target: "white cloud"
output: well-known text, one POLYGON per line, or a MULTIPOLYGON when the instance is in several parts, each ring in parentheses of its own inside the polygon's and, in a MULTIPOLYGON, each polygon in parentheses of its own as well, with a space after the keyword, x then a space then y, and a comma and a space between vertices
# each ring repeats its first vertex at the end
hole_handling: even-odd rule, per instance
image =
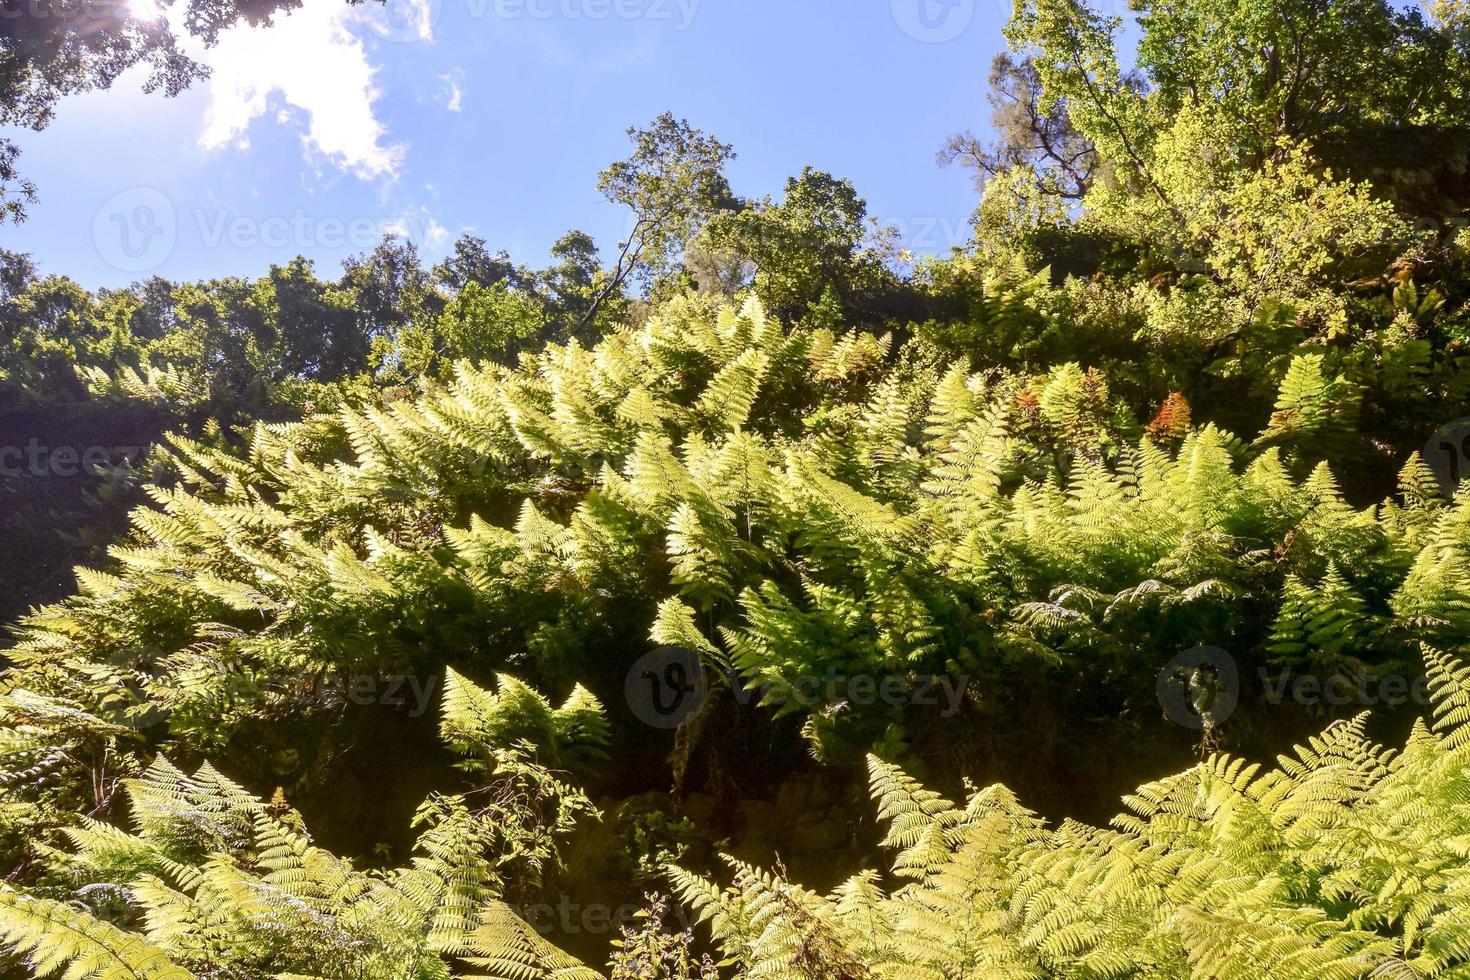
POLYGON ((428 222, 425 232, 425 243, 428 248, 434 251, 442 251, 448 242, 450 235, 449 230, 437 220, 431 217, 428 222))
MULTIPOLYGON (((308 3, 287 15, 278 15, 270 28, 235 27, 223 33, 217 46, 196 55, 210 66, 209 97, 200 144, 209 149, 231 145, 248 146, 247 130, 253 120, 270 112, 273 98, 306 114, 303 138, 305 148, 364 179, 395 175, 406 147, 386 143, 387 132, 373 110, 379 93, 373 83, 375 69, 370 65, 363 41, 348 29, 362 16, 355 7, 339 2, 308 3)), ((277 122, 287 110, 278 107, 277 122)))
POLYGON ((417 40, 428 42, 432 40, 434 25, 438 18, 440 11, 436 0, 408 0, 409 5, 412 9, 412 22, 417 31, 417 40))
POLYGON ((463 92, 456 77, 456 73, 448 73, 437 76, 444 85, 443 94, 446 109, 451 112, 460 112, 462 108, 462 102, 463 92))
POLYGON ((450 238, 450 232, 436 217, 428 213, 427 208, 420 208, 419 211, 402 214, 392 219, 384 228, 384 232, 408 239, 418 245, 429 255, 442 254, 450 238))

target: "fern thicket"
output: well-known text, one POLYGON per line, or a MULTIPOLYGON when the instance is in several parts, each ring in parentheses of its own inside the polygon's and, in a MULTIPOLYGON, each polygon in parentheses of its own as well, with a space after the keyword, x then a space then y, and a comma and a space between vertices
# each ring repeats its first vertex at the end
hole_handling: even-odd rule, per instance
POLYGON ((1417 724, 1401 751, 1386 750, 1366 736, 1366 715, 1336 723, 1269 769, 1224 755, 1213 756, 1192 769, 1141 787, 1124 801, 1128 809, 1105 830, 1070 821, 1049 828, 999 784, 973 793, 962 806, 943 799, 888 762, 869 757, 870 787, 895 857, 887 874, 859 873, 823 896, 732 859, 728 888, 673 868, 680 895, 698 909, 726 956, 747 976, 829 978, 1102 977, 1337 978, 1462 976, 1470 965, 1463 899, 1469 873, 1461 844, 1467 829, 1467 671, 1436 650, 1425 653, 1438 721, 1417 724))
MULTIPOLYGON (((1466 811, 1470 670, 1432 647, 1424 648, 1435 720, 1416 724, 1402 751, 1387 750, 1367 738, 1367 715, 1336 723, 1269 769, 1224 755, 1137 789, 1108 830, 1070 821, 1050 828, 1001 785, 990 786, 958 806, 875 755, 867 759, 872 794, 894 858, 886 874, 862 871, 823 895, 733 858, 727 888, 672 866, 668 876, 740 976, 817 978, 894 977, 1315 977, 1457 976, 1470 965, 1464 918, 1466 811)), ((236 976, 553 978, 595 980, 600 975, 552 945, 494 896, 493 829, 459 800, 439 805, 412 864, 389 873, 364 873, 312 844, 297 814, 281 802, 262 803, 206 765, 191 776, 161 759, 128 785, 133 831, 91 820, 67 831, 68 847, 46 853, 56 872, 50 890, 71 892, 70 902, 0 890, 0 935, 40 973, 64 966, 74 977, 188 977, 226 966, 236 976)), ((695 963, 685 942, 662 939, 655 925, 624 934, 612 976, 713 977, 713 965, 695 963)), ((443 713, 446 732, 487 715, 467 705, 466 695, 495 698, 463 681, 443 713)))
MULTIPOLYGON (((1365 510, 1348 503, 1331 469, 1292 448, 1287 415, 1316 432, 1347 411, 1315 378, 1320 358, 1305 356, 1289 375, 1275 427, 1252 446, 1210 425, 1146 435, 1098 372, 1067 363, 1044 373, 975 374, 916 342, 895 359, 890 337, 781 326, 750 299, 741 310, 683 298, 592 347, 554 345, 512 367, 462 365, 453 385, 412 400, 360 405, 288 425, 257 425, 238 449, 214 436, 171 439, 168 468, 106 570, 80 570, 78 595, 26 618, 5 685, 71 705, 105 724, 160 730, 199 749, 222 745, 246 721, 339 710, 354 678, 513 668, 565 693, 581 679, 606 699, 647 644, 681 644, 734 671, 777 713, 800 712, 819 755, 848 757, 924 723, 924 711, 903 703, 853 707, 852 678, 964 677, 972 694, 1012 681, 1016 663, 1102 678, 1147 699, 1150 676, 1172 652, 1205 643, 1231 650, 1247 663, 1340 662, 1362 670, 1398 669, 1419 638, 1450 646, 1466 639, 1466 498, 1444 501, 1417 458, 1404 469, 1402 498, 1365 510), (816 702, 797 693, 810 677, 833 678, 816 702)), ((590 693, 579 687, 560 713, 512 691, 524 733, 554 755, 590 693)))
MULTIPOLYGON (((1421 643, 1458 653, 1470 637, 1470 494, 1445 500, 1422 460, 1409 459, 1396 498, 1366 509, 1351 503, 1318 447, 1353 430, 1353 395, 1311 354, 1293 362, 1271 423, 1253 442, 1191 417, 1187 400, 1171 398, 1146 430, 1095 367, 977 372, 921 341, 777 323, 753 299, 737 310, 685 297, 592 345, 551 345, 513 367, 462 364, 453 383, 412 398, 357 404, 288 424, 258 424, 235 443, 218 430, 171 440, 159 476, 105 569, 78 570, 78 595, 26 618, 5 675, 0 766, 8 831, 34 865, 59 866, 101 919, 139 927, 149 946, 190 970, 221 959, 304 975, 335 976, 318 952, 350 948, 358 976, 411 964, 429 976, 462 959, 509 976, 576 976, 580 970, 493 902, 538 882, 587 800, 552 771, 592 776, 627 720, 617 695, 629 666, 653 644, 688 646, 773 716, 795 715, 819 760, 851 761, 877 746, 896 752, 947 727, 919 702, 868 703, 855 680, 963 680, 959 714, 994 719, 1025 704, 1028 676, 1061 699, 1114 691, 1119 712, 1156 718, 1153 677, 1172 653, 1204 643, 1229 649, 1243 665, 1365 673, 1406 670, 1421 643), (258 725, 346 713, 355 681, 399 675, 442 680, 445 740, 500 791, 480 800, 432 796, 419 811, 419 853, 411 867, 383 878, 315 849, 292 814, 275 814, 206 767, 190 777, 158 760, 157 747, 247 763, 258 725), (492 692, 464 679, 498 675, 492 692), (153 793, 182 795, 150 810, 153 793), (65 827, 71 850, 46 835, 65 827)), ((891 975, 964 976, 968 970, 1120 976, 1132 971, 1243 970, 1239 943, 1252 936, 1248 960, 1339 973, 1367 962, 1458 963, 1449 922, 1425 939, 1433 903, 1335 926, 1357 881, 1335 892, 1279 870, 1214 882, 1216 852, 1169 850, 1158 837, 1223 834, 1240 861, 1272 826, 1274 854, 1299 848, 1275 814, 1299 778, 1305 795, 1356 812, 1372 808, 1305 762, 1303 773, 1229 786, 1258 809, 1237 808, 1201 770, 1175 779, 1194 810, 1159 788, 1161 814, 1107 833, 1071 824, 1049 831, 999 789, 956 808, 894 770, 881 800, 904 889, 867 875, 824 897, 739 865, 735 904, 680 879, 755 975, 865 976, 893 961, 891 975)), ((677 772, 719 728, 699 717, 681 733, 677 772)), ((1352 792, 1403 792, 1400 784, 1358 767, 1352 792)), ((1406 756, 1444 742, 1417 734, 1406 756)))
MULTIPOLYGON (((584 793, 532 759, 533 749, 516 738, 526 703, 541 695, 505 676, 494 694, 459 676, 443 701, 441 726, 447 740, 469 752, 479 788, 461 795, 430 795, 417 812, 418 842, 409 865, 386 871, 366 871, 314 844, 301 816, 280 797, 263 802, 206 763, 190 774, 159 755, 145 771, 125 782, 127 826, 88 817, 66 829, 64 845, 39 850, 47 870, 32 895, 0 890, 0 935, 39 976, 64 966, 69 977, 209 977, 221 970, 238 977, 296 976, 326 978, 444 978, 471 963, 497 978, 595 976, 542 939, 510 912, 502 897, 531 885, 579 817, 596 815, 584 793)), ((600 706, 583 698, 555 715, 576 725, 566 745, 596 752, 605 744, 600 706)))

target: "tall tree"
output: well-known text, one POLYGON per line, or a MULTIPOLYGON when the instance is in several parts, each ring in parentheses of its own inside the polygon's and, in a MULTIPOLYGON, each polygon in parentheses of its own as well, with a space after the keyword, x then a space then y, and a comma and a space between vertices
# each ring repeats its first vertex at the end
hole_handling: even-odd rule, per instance
POLYGON ((432 269, 435 282, 457 292, 472 283, 482 287, 490 287, 506 279, 514 282, 522 276, 504 249, 491 254, 483 237, 463 234, 455 243, 452 252, 432 269))
POLYGON ((993 59, 989 80, 994 139, 987 143, 968 130, 952 136, 938 155, 943 165, 959 164, 974 172, 977 189, 983 190, 988 181, 1017 167, 1028 166, 1043 176, 1040 183, 1043 192, 1071 200, 1079 199, 1088 189, 1097 165, 1097 152, 1092 142, 1072 125, 1064 98, 1048 112, 1041 111, 1042 81, 1031 59, 1003 51, 993 59))
POLYGON ((257 283, 255 299, 263 314, 263 325, 270 350, 269 364, 273 380, 295 377, 332 382, 366 367, 369 340, 361 322, 353 314, 349 295, 316 278, 312 261, 299 256, 284 266, 272 265, 268 275, 257 283))
POLYGON ((767 307, 784 315, 801 315, 812 305, 828 297, 846 301, 878 284, 883 275, 882 265, 875 254, 864 248, 867 232, 867 205, 849 180, 807 167, 797 176, 787 179, 783 201, 775 204, 770 198, 748 204, 744 209, 719 214, 710 221, 701 240, 707 251, 728 253, 753 265, 755 290, 767 307))
POLYGON ((371 253, 350 257, 345 262, 341 286, 350 295, 362 332, 372 339, 389 337, 403 326, 435 318, 442 308, 443 298, 433 287, 429 274, 421 265, 417 248, 412 241, 388 234, 371 253))
POLYGON ((632 214, 632 225, 605 280, 595 292, 581 322, 584 326, 592 321, 601 306, 633 280, 648 285, 674 268, 687 244, 713 214, 736 205, 723 169, 736 156, 732 148, 666 112, 645 129, 632 128, 627 132, 635 150, 628 158, 610 165, 599 177, 598 187, 608 201, 626 207, 632 214))

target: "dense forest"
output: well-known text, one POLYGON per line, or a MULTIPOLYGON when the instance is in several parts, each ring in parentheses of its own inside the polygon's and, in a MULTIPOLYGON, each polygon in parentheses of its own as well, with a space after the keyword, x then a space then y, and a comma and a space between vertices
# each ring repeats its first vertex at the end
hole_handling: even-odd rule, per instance
MULTIPOLYGON (((935 149, 975 177, 973 240, 943 257, 911 255, 847 179, 808 167, 769 198, 739 198, 725 176, 736 149, 670 113, 630 132, 629 154, 595 177, 601 194, 631 214, 627 239, 608 249, 572 230, 536 269, 467 234, 436 264, 395 236, 331 274, 303 258, 245 277, 91 290, 12 251, 0 254, 0 614, 10 626, 0 653, 0 971, 74 978, 535 978, 1470 977, 1470 489, 1470 147, 1470 6, 1461 0, 1402 7, 1380 0, 1134 0, 1126 25, 1075 0, 1019 0, 990 73, 992 130, 935 149)), ((7 123, 43 126, 60 93, 110 83, 123 63, 150 62, 171 91, 190 79, 170 41, 120 28, 101 63, 7 26, 0 39, 7 123)), ((0 141, 0 204, 18 221, 36 188, 0 141)), ((196 3, 201 34, 272 6, 196 3)))

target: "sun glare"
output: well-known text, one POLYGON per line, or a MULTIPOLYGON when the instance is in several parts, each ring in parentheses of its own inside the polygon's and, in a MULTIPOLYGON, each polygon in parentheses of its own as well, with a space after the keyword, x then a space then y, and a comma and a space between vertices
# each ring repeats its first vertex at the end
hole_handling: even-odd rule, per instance
POLYGON ((147 23, 155 23, 166 19, 164 7, 160 0, 126 0, 126 7, 129 15, 132 19, 147 23))

